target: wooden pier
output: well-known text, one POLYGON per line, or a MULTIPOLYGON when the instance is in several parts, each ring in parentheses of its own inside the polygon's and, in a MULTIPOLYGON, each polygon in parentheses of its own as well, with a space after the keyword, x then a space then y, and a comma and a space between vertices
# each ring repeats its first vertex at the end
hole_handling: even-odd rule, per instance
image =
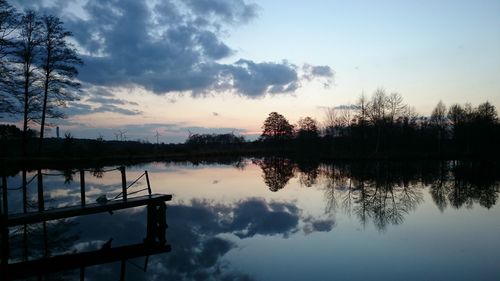
POLYGON ((146 257, 145 270, 150 255, 169 252, 172 248, 166 242, 166 207, 165 202, 172 200, 172 195, 166 194, 153 194, 150 184, 149 177, 146 171, 128 186, 124 166, 108 171, 119 170, 121 174, 122 184, 122 192, 110 200, 106 199, 95 203, 87 203, 85 196, 85 172, 80 169, 80 181, 81 201, 79 205, 50 209, 45 209, 43 190, 43 175, 40 169, 37 174, 38 184, 38 211, 27 212, 26 188, 27 182, 24 172, 23 177, 23 213, 9 214, 8 207, 7 181, 5 176, 2 177, 2 198, 0 208, 1 212, 0 219, 1 251, 0 280, 7 280, 25 278, 31 276, 44 276, 50 273, 72 269, 80 269, 80 279, 84 281, 85 267, 106 263, 121 261, 120 281, 125 279, 125 260, 133 258, 146 257), (147 217, 146 234, 143 243, 125 246, 103 249, 95 251, 50 256, 46 253, 44 258, 33 260, 24 260, 20 262, 9 263, 10 252, 9 237, 9 227, 24 226, 37 223, 43 223, 44 235, 44 241, 47 241, 46 222, 48 221, 114 211, 147 205, 147 217), (128 192, 129 188, 139 181, 144 176, 148 187, 134 192, 128 192), (132 197, 128 196, 145 190, 149 191, 147 195, 132 197))
POLYGON ((173 195, 155 194, 142 196, 130 198, 126 200, 112 200, 105 203, 94 203, 81 206, 72 206, 33 212, 15 214, 8 216, 8 219, 4 223, 8 227, 26 224, 30 224, 53 220, 86 215, 118 210, 153 204, 154 205, 171 200, 173 195))

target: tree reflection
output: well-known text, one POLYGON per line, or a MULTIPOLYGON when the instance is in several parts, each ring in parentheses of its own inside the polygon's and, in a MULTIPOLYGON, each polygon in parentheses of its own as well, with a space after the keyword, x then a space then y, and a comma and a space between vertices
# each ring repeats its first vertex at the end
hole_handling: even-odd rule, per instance
POLYGON ((299 182, 302 186, 309 187, 313 186, 317 183, 318 171, 319 173, 318 168, 319 164, 316 162, 305 162, 301 163, 299 162, 297 166, 299 171, 299 182))
POLYGON ((284 188, 292 177, 298 176, 300 186, 311 187, 317 185, 323 187, 326 204, 326 212, 331 213, 341 210, 347 214, 357 216, 363 225, 372 222, 381 231, 385 230, 388 225, 395 225, 403 223, 406 215, 416 208, 423 200, 423 192, 427 187, 432 198, 439 209, 443 211, 449 206, 456 208, 466 207, 470 208, 476 203, 483 207, 490 208, 495 205, 498 199, 499 187, 497 165, 489 163, 480 163, 464 161, 452 161, 406 162, 388 161, 325 163, 310 161, 300 161, 296 162, 287 159, 271 157, 253 161, 262 169, 262 176, 266 185, 274 192, 284 188))
POLYGON ((264 158, 263 160, 259 160, 253 161, 262 169, 263 173, 262 176, 266 185, 268 186, 271 191, 275 192, 285 187, 290 179, 294 176, 294 164, 291 160, 283 158, 272 157, 268 158, 264 158))
POLYGON ((386 229, 388 225, 394 225, 404 223, 404 216, 416 208, 419 203, 423 201, 422 189, 415 185, 412 180, 393 172, 393 165, 385 165, 379 163, 379 165, 367 167, 365 164, 343 165, 322 165, 320 170, 325 179, 325 197, 327 200, 327 211, 334 211, 340 206, 343 211, 350 215, 355 214, 358 218, 364 226, 371 220, 377 228, 382 231, 386 229))
POLYGON ((485 163, 457 161, 453 161, 451 164, 443 162, 439 177, 435 180, 431 186, 431 194, 434 201, 442 212, 449 206, 457 209, 463 207, 472 208, 475 202, 488 209, 495 205, 498 199, 499 187, 500 186, 497 177, 497 167, 489 163, 485 163))

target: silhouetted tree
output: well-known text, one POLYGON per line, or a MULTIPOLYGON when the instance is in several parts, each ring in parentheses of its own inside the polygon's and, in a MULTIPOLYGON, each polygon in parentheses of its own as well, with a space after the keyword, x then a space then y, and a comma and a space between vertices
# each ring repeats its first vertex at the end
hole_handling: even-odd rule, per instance
POLYGON ((430 122, 431 120, 431 124, 438 128, 445 128, 447 124, 446 112, 446 107, 442 101, 439 101, 435 108, 434 108, 432 112, 430 122))
MULTIPOLYGON (((12 78, 12 68, 11 68, 8 60, 14 43, 14 35, 18 22, 17 15, 14 9, 10 6, 6 0, 0 0, 0 112, 11 112, 14 105, 14 101, 10 90, 9 89, 9 83, 12 78)), ((0 118, 4 117, 2 114, 0 118)))
POLYGON ((453 126, 455 127, 462 123, 466 121, 465 111, 461 105, 457 104, 454 104, 449 107, 447 116, 453 126))
POLYGON ((400 93, 396 93, 395 92, 390 94, 387 98, 388 115, 390 122, 394 123, 398 118, 402 116, 403 112, 404 113, 407 106, 403 103, 403 98, 400 93))
POLYGON ((442 140, 446 137, 447 121, 447 111, 446 107, 442 101, 439 101, 435 108, 433 109, 430 120, 431 125, 435 128, 436 128, 438 134, 437 139, 438 137, 439 150, 441 153, 442 149, 442 140))
POLYGON ((43 95, 40 135, 38 152, 41 152, 44 135, 46 117, 62 117, 62 113, 55 111, 56 107, 65 105, 65 101, 75 100, 74 91, 78 90, 80 84, 74 79, 78 73, 76 66, 82 64, 81 60, 77 55, 76 51, 72 48, 66 40, 72 34, 65 30, 62 23, 57 17, 51 16, 44 16, 42 19, 41 36, 42 57, 43 95))
POLYGON ((497 122, 498 118, 497 112, 495 106, 488 102, 486 102, 479 105, 476 111, 476 117, 477 121, 483 124, 494 124, 497 122))
POLYGON ((276 112, 271 112, 264 122, 262 127, 263 131, 261 135, 261 139, 267 141, 279 141, 288 140, 293 137, 293 130, 294 128, 284 116, 276 112))
POLYGON ((39 88, 37 84, 40 82, 40 77, 36 67, 36 62, 40 45, 40 40, 39 35, 41 24, 34 11, 27 11, 21 18, 20 25, 19 40, 16 44, 16 49, 14 53, 14 57, 15 67, 18 72, 16 81, 15 81, 13 90, 16 91, 16 96, 21 106, 20 111, 23 115, 23 146, 24 153, 27 153, 26 149, 29 125, 31 121, 39 120, 40 104, 39 88))
POLYGON ((304 118, 300 118, 298 122, 298 128, 297 135, 299 138, 312 139, 319 137, 318 125, 316 120, 310 117, 306 117, 304 118))
POLYGON ((336 116, 336 112, 335 108, 331 107, 329 107, 325 109, 325 115, 323 123, 323 134, 328 137, 332 138, 335 136, 336 116))
POLYGON ((367 112, 369 117, 372 124, 376 126, 377 130, 376 144, 375 149, 375 153, 379 152, 380 144, 381 140, 382 128, 385 122, 387 101, 387 96, 383 87, 376 90, 368 104, 368 108, 367 112))

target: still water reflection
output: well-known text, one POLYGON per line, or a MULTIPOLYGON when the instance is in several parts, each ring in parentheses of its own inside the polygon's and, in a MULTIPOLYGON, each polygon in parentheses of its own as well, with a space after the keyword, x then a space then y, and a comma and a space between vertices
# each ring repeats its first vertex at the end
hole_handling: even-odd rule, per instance
MULTIPOLYGON (((332 280, 500 280, 500 209, 497 204, 500 182, 497 167, 490 164, 452 161, 446 162, 364 162, 327 164, 312 162, 297 163, 283 158, 245 159, 223 163, 157 163, 128 167, 128 178, 133 180, 145 170, 149 171, 154 192, 173 194, 175 198, 167 205, 167 241, 172 247, 171 252, 152 256, 130 260, 126 272, 126 280, 332 280)), ((111 214, 93 215, 29 226, 11 230, 11 261, 32 259, 48 255, 96 250, 112 238, 113 247, 142 241, 146 227, 146 210, 140 207, 111 214), (49 234, 49 243, 43 243, 41 233, 44 227, 49 234)), ((44 178, 46 207, 50 208, 78 204, 80 192, 78 178, 69 170, 62 175, 44 178)), ((121 191, 119 173, 101 173, 97 170, 87 176, 87 201, 91 202, 104 193, 111 198, 121 191)), ((85 280, 119 279, 120 264, 105 264, 86 269, 85 280)), ((22 193, 14 190, 8 192, 11 212, 22 212, 22 193)), ((79 271, 53 274, 47 279, 68 280, 78 279, 79 271)), ((28 202, 36 202, 36 184, 28 186, 28 202)), ((8 178, 8 186, 21 185, 20 176, 8 178)), ((146 184, 140 181, 138 189, 146 184)), ((30 171, 28 178, 36 173, 30 171)))

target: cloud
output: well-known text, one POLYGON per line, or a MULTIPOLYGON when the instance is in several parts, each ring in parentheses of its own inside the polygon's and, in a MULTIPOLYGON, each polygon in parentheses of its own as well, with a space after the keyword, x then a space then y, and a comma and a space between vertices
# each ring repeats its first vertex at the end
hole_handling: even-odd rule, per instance
POLYGON ((326 88, 330 87, 333 81, 334 75, 334 71, 330 68, 332 67, 324 65, 322 66, 316 66, 308 64, 304 64, 303 68, 302 66, 304 72, 303 77, 304 79, 309 81, 315 79, 322 79, 323 84, 325 88, 326 88))
POLYGON ((341 110, 356 110, 360 109, 360 107, 356 105, 352 104, 341 104, 343 105, 338 105, 334 107, 334 109, 341 110))
POLYGON ((105 87, 86 85, 82 92, 82 98, 78 101, 69 102, 68 107, 64 109, 64 113, 69 116, 76 115, 86 115, 96 113, 110 112, 125 115, 139 115, 143 112, 133 108, 139 106, 139 104, 135 102, 131 102, 123 99, 116 98, 116 95, 109 89, 105 87))
POLYGON ((260 63, 254 63, 253 61, 240 59, 234 65, 231 69, 232 87, 235 88, 238 93, 251 97, 257 97, 265 95, 267 93, 273 94, 287 92, 293 92, 298 86, 298 75, 296 70, 296 66, 292 65, 285 61, 281 63, 274 63, 270 62, 260 63))
MULTIPOLYGON (((223 42, 222 38, 228 34, 227 30, 249 22, 257 17, 259 6, 244 0, 200 0, 178 1, 169 0, 152 2, 129 0, 108 0, 83 2, 75 0, 64 2, 60 5, 51 5, 38 1, 24 1, 17 5, 38 9, 44 12, 54 13, 63 18, 66 27, 73 32, 75 41, 85 64, 81 69, 79 78, 87 83, 108 87, 141 87, 160 95, 175 92, 188 92, 198 97, 219 92, 228 92, 251 98, 258 98, 268 94, 293 93, 301 86, 301 81, 304 77, 308 80, 319 78, 327 85, 334 74, 329 66, 306 66, 307 74, 300 76, 298 67, 285 61, 279 62, 257 62, 247 59, 239 59, 233 63, 223 64, 217 61, 235 56, 235 51, 223 42), (74 12, 77 6, 80 12, 74 12)), ((111 107, 110 110, 125 114, 134 114, 129 110, 121 110, 111 107)))
POLYGON ((214 17, 225 20, 226 22, 233 23, 245 23, 251 20, 257 16, 258 6, 254 4, 248 4, 241 0, 234 0, 230 1, 220 0, 188 0, 186 2, 188 6, 198 13, 211 15, 214 17))

